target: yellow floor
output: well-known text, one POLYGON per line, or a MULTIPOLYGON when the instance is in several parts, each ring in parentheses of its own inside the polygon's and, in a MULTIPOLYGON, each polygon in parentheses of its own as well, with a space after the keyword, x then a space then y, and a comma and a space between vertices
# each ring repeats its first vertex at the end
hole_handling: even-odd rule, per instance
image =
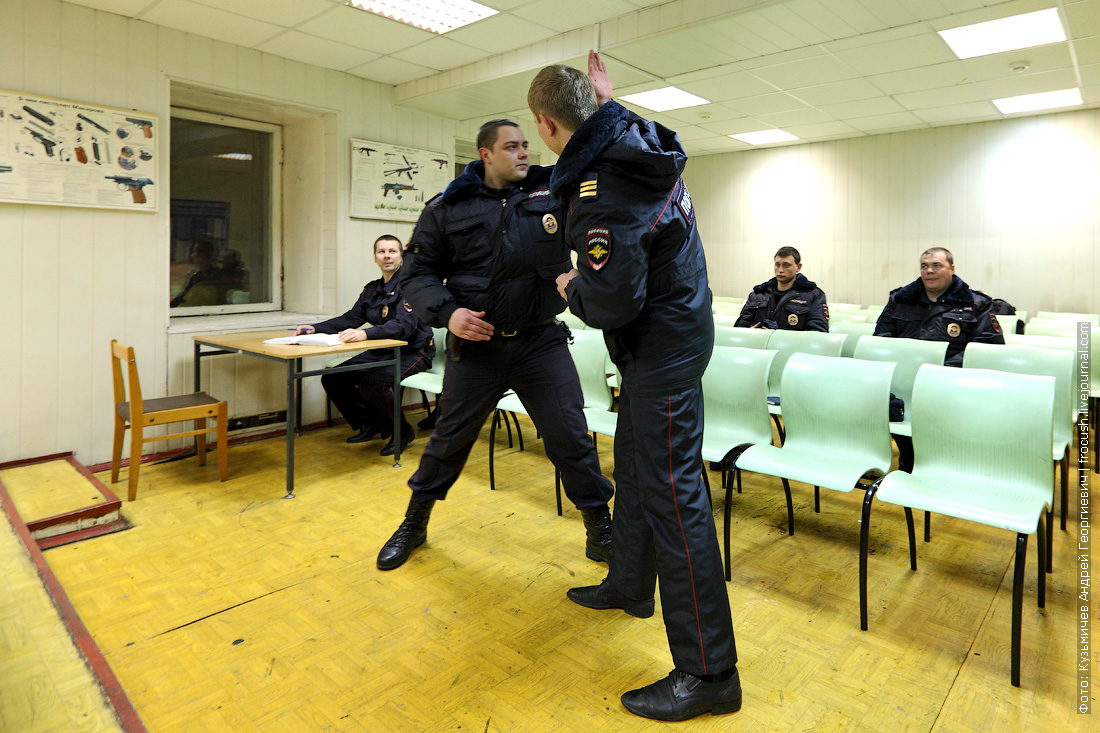
MULTIPOLYGON (((0 479, 7 489, 22 519, 26 523, 104 503, 105 498, 84 475, 66 460, 62 459, 8 469, 0 470, 0 479)), ((103 480, 109 482, 109 471, 103 480)))
MULTIPOLYGON (((400 470, 376 454, 382 442, 348 446, 346 427, 308 433, 298 443, 297 499, 284 500, 284 442, 276 439, 231 448, 229 482, 219 483, 216 463, 200 469, 195 459, 142 468, 138 500, 123 507, 134 529, 51 550, 45 554, 150 731, 314 731, 665 731, 669 727, 630 716, 619 704, 620 693, 662 677, 672 668, 659 612, 648 621, 577 607, 565 598, 567 588, 602 580, 606 567, 583 558, 583 526, 575 508, 555 516, 552 471, 529 423, 522 419, 529 448, 497 451, 497 492, 488 491, 487 428, 449 499, 435 507, 427 542, 404 567, 384 574, 375 568, 376 552, 400 522, 424 438, 413 443, 400 470)), ((909 572, 904 519, 900 509, 878 506, 873 516, 870 631, 858 630, 859 495, 824 491, 822 514, 813 514, 812 489, 796 485, 796 535, 786 536, 786 515, 779 481, 755 476, 734 500, 734 572, 729 585, 745 698, 741 713, 680 723, 676 730, 1093 731, 1075 711, 1074 560, 1068 534, 1058 531, 1046 610, 1035 607, 1035 552, 1030 548, 1024 610, 1023 688, 1009 685, 1009 636, 1013 535, 937 517, 932 542, 919 546, 919 572, 909 572)), ((612 472, 611 441, 599 438, 605 473, 612 472)))
POLYGON ((41 731, 120 731, 113 712, 46 592, 25 547, 6 519, 0 517, 0 732, 37 733, 41 731))

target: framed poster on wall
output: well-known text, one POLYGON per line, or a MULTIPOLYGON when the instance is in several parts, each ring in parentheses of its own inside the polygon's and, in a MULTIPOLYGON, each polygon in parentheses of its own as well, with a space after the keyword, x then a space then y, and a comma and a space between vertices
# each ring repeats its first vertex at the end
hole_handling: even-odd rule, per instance
POLYGON ((412 222, 416 222, 426 202, 445 189, 453 178, 452 154, 392 145, 355 138, 350 139, 351 167, 351 200, 350 217, 412 222))
POLYGON ((0 89, 0 202, 157 211, 159 117, 152 114, 0 89))

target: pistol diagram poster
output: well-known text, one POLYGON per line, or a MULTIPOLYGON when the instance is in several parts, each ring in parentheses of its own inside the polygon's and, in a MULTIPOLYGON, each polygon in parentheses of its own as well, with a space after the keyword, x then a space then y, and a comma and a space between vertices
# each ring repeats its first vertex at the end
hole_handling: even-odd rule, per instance
POLYGON ((158 145, 160 122, 156 115, 0 89, 0 201, 19 203, 156 211, 158 207, 158 145))
POLYGON ((415 222, 428 200, 445 189, 454 177, 451 154, 435 152, 359 139, 351 137, 351 217, 415 222))

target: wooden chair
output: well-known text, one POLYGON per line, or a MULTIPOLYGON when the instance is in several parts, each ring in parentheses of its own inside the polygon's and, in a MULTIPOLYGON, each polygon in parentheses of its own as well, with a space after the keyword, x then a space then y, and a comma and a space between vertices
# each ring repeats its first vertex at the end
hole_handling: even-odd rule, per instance
POLYGON ((227 479, 227 440, 228 422, 227 403, 201 392, 179 396, 143 400, 133 348, 125 346, 112 339, 111 350, 115 405, 114 433, 111 482, 118 482, 125 431, 131 428, 128 501, 135 501, 143 444, 196 435, 200 466, 206 465, 206 434, 216 432, 218 462, 221 482, 227 479), (195 421, 195 430, 154 437, 144 437, 144 428, 191 420, 195 421), (216 427, 206 428, 207 417, 216 419, 216 427), (128 373, 124 381, 122 361, 127 363, 128 373), (126 402, 126 380, 130 388, 130 400, 126 402))

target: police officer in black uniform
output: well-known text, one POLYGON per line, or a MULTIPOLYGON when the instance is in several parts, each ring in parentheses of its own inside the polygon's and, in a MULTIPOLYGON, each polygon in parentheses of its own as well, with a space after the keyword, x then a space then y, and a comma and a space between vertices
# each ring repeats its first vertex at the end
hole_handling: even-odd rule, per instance
POLYGON ((415 229, 401 277, 406 298, 426 324, 449 329, 446 366, 437 424, 409 485, 413 492, 404 521, 379 553, 376 565, 385 571, 400 566, 426 539, 426 527, 435 500, 444 499, 461 471, 485 420, 508 389, 514 389, 542 436, 548 457, 559 470, 566 493, 581 512, 587 532, 586 556, 594 560, 608 561, 611 541, 611 520, 608 504, 614 488, 601 473, 597 452, 587 432, 580 381, 568 350, 566 330, 553 318, 566 307, 554 288, 555 277, 570 268, 569 253, 562 234, 564 207, 549 194, 550 168, 528 165, 527 141, 516 123, 504 119, 483 124, 478 136, 479 157, 440 195, 428 202, 415 229))
POLYGON ((784 246, 777 251, 774 258, 775 277, 755 287, 746 300, 735 326, 793 330, 807 330, 828 332, 828 310, 825 293, 801 273, 802 266, 800 254, 795 247, 784 246))
MULTIPOLYGON (((667 678, 622 695, 623 706, 638 715, 663 720, 684 720, 701 714, 734 712, 742 706, 731 615, 711 508, 702 480, 701 450, 703 423, 701 379, 713 348, 713 321, 704 255, 690 198, 681 176, 687 157, 674 133, 610 101, 597 108, 598 92, 581 71, 565 66, 550 66, 539 72, 528 91, 528 104, 537 119, 540 136, 560 156, 551 180, 551 193, 569 203, 568 240, 577 251, 579 268, 557 278, 559 289, 574 314, 593 327, 602 328, 612 358, 623 374, 615 439, 616 502, 610 570, 603 584, 571 589, 567 596, 580 605, 596 609, 622 608, 627 614, 645 618, 653 613, 655 584, 659 580, 665 625, 675 668, 667 678)), ((593 83, 604 66, 594 51, 588 59, 593 83)))
MULTIPOLYGON (((430 368, 434 352, 431 329, 421 323, 403 297, 396 275, 402 266, 401 242, 393 235, 383 235, 374 242, 375 259, 383 276, 367 284, 353 307, 342 315, 313 325, 297 326, 297 333, 338 333, 343 343, 375 339, 394 339, 407 341, 409 346, 402 348, 402 378, 430 368), (359 328, 366 323, 373 324, 368 329, 359 328)), ((393 370, 380 368, 322 375, 321 382, 328 395, 356 433, 347 439, 347 443, 361 443, 377 437, 391 438, 381 451, 381 455, 393 455, 395 448, 392 434, 393 410, 400 409, 401 402, 393 387, 393 370)), ((359 353, 344 363, 353 364, 393 359, 391 349, 377 349, 359 353)), ((401 447, 402 453, 415 436, 413 427, 401 416, 401 447)))
MULTIPOLYGON (((991 298, 979 291, 972 290, 956 275, 951 251, 941 247, 934 247, 923 252, 920 258, 920 277, 907 285, 891 291, 888 303, 877 320, 874 336, 909 338, 948 342, 944 365, 962 367, 965 346, 972 341, 1003 345, 1004 340, 1000 327, 993 315, 991 298)), ((899 452, 899 470, 910 472, 913 464, 913 450, 911 438, 904 436, 894 436, 899 452)))

